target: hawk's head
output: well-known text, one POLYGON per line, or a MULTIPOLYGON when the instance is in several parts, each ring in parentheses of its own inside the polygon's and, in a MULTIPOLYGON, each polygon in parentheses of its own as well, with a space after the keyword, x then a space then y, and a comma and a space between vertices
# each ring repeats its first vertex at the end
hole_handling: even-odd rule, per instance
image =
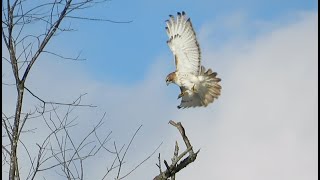
POLYGON ((168 74, 166 78, 166 84, 169 85, 170 83, 174 83, 175 82, 176 76, 175 72, 171 72, 173 73, 168 74))

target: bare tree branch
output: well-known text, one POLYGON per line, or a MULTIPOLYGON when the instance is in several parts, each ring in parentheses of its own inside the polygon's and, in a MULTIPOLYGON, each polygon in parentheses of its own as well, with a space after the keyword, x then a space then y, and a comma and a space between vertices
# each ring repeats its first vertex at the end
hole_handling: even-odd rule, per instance
POLYGON ((142 126, 141 124, 134 134, 131 139, 120 161, 120 158, 119 161, 119 166, 117 176, 116 178, 119 179, 120 175, 121 168, 125 157, 127 152, 128 152, 129 149, 136 135, 141 128, 142 126))
POLYGON ((50 28, 47 35, 46 36, 43 41, 42 41, 40 46, 36 53, 32 58, 30 63, 26 69, 24 73, 22 78, 22 82, 26 82, 25 81, 30 70, 34 63, 38 58, 38 57, 41 53, 53 35, 54 35, 60 24, 64 18, 70 5, 72 1, 73 0, 67 0, 67 1, 64 8, 61 13, 60 12, 59 18, 50 28))
POLYGON ((45 53, 53 55, 63 59, 70 60, 80 61, 84 61, 85 59, 80 58, 80 55, 81 53, 78 54, 77 57, 74 58, 70 57, 65 57, 59 54, 53 52, 47 51, 44 50, 43 53, 45 53))
POLYGON ((41 98, 36 95, 30 90, 26 87, 24 88, 34 97, 43 103, 42 109, 41 114, 43 114, 45 112, 46 104, 56 105, 73 106, 91 107, 98 107, 93 105, 80 104, 82 97, 86 95, 86 92, 85 94, 81 94, 78 98, 71 103, 65 103, 57 102, 45 101, 41 98))
POLYGON ((119 179, 119 180, 122 179, 126 178, 128 176, 133 172, 140 166, 155 154, 155 153, 160 147, 163 143, 162 143, 160 144, 159 145, 146 159, 145 159, 136 166, 130 171, 125 175, 120 178, 119 179))
POLYGON ((114 23, 119 24, 126 24, 134 22, 132 20, 128 21, 116 21, 107 19, 95 18, 84 17, 74 16, 66 16, 67 18, 78 19, 82 20, 97 21, 101 21, 114 23))
POLYGON ((184 141, 187 148, 186 150, 179 155, 178 156, 179 147, 177 142, 176 141, 175 147, 174 156, 173 156, 171 165, 168 164, 166 160, 164 160, 164 164, 166 165, 166 171, 162 172, 161 168, 160 157, 160 153, 159 156, 159 165, 157 165, 160 170, 160 174, 155 177, 154 180, 171 180, 175 179, 175 175, 184 168, 188 165, 196 160, 197 155, 199 152, 194 153, 192 146, 185 132, 185 130, 180 121, 177 123, 171 120, 170 119, 169 123, 178 129, 184 141), (190 155, 181 161, 180 161, 188 152, 190 155))

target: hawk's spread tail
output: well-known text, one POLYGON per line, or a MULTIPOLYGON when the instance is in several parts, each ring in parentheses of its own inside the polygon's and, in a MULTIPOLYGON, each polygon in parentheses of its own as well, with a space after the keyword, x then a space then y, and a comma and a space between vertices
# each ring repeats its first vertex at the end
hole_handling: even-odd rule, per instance
POLYGON ((214 99, 219 97, 221 91, 221 87, 218 83, 222 80, 219 78, 217 78, 217 73, 212 71, 211 69, 208 69, 206 72, 205 69, 202 65, 201 70, 201 74, 199 75, 204 77, 204 79, 201 83, 200 81, 200 87, 198 91, 199 95, 203 105, 206 106, 214 101, 214 99))
POLYGON ((214 99, 219 97, 221 91, 221 87, 218 83, 222 80, 221 79, 217 77, 217 73, 212 71, 211 69, 208 69, 207 72, 203 66, 201 68, 201 73, 200 71, 199 78, 200 82, 195 87, 195 92, 188 95, 182 97, 181 104, 177 107, 180 108, 184 108, 200 106, 206 106, 214 101, 214 99))

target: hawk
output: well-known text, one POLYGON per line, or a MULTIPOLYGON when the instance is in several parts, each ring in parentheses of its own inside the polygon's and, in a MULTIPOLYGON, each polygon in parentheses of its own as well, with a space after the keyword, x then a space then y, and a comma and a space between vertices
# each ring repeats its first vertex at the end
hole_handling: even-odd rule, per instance
POLYGON ((217 77, 217 73, 212 71, 211 69, 206 70, 204 66, 201 66, 201 53, 199 44, 196 37, 196 34, 192 26, 191 20, 187 17, 185 12, 177 12, 177 18, 169 14, 169 20, 166 20, 166 31, 169 37, 167 43, 174 55, 174 60, 176 67, 175 71, 167 75, 166 80, 167 85, 173 83, 179 86, 181 91, 177 99, 181 98, 181 102, 178 108, 185 108, 201 106, 207 107, 206 106, 214 101, 214 99, 219 97, 221 91, 221 87, 218 83, 222 80, 217 77))

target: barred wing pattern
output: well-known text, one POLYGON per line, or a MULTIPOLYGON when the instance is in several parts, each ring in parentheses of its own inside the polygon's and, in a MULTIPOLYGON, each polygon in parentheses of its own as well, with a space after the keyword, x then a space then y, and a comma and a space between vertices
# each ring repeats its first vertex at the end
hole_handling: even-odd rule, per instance
POLYGON ((200 73, 201 54, 199 45, 197 40, 196 35, 189 17, 187 20, 186 14, 183 12, 178 14, 176 20, 171 14, 169 20, 166 21, 167 26, 166 29, 169 39, 167 42, 170 48, 174 55, 176 68, 176 71, 190 73, 196 75, 200 73))

